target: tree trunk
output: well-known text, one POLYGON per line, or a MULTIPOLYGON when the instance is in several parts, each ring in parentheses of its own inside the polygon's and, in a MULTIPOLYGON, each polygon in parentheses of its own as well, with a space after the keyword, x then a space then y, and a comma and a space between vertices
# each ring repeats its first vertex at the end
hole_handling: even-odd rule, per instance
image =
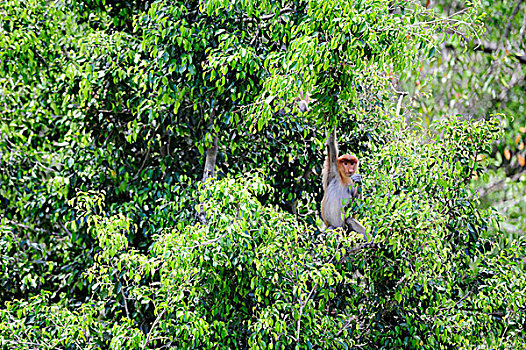
MULTIPOLYGON (((207 149, 206 154, 205 164, 204 166, 202 182, 205 182, 209 178, 213 178, 215 174, 215 166, 217 157, 218 147, 218 141, 219 139, 218 135, 214 135, 213 145, 207 149)), ((206 212, 204 209, 203 202, 200 205, 200 211, 198 216, 201 223, 205 224, 207 223, 206 218, 206 212)), ((211 115, 211 119, 213 123, 213 121, 215 116, 215 112, 212 108, 211 115)))
POLYGON ((210 177, 214 177, 215 173, 215 167, 218 149, 218 136, 215 136, 213 146, 206 150, 206 157, 202 181, 204 182, 210 177))

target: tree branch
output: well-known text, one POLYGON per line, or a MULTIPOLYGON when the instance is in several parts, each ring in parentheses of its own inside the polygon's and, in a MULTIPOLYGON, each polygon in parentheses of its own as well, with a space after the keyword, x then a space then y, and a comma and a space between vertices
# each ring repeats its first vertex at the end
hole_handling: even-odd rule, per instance
MULTIPOLYGON (((217 156, 218 148, 218 144, 219 136, 216 134, 214 137, 214 142, 212 146, 207 149, 202 181, 203 183, 210 177, 214 177, 215 168, 217 156)), ((206 214, 203 203, 201 203, 199 212, 198 217, 201 223, 206 224, 206 214)), ((211 108, 211 114, 210 118, 214 123, 215 119, 215 112, 214 108, 211 108)), ((201 107, 201 114, 203 114, 203 111, 201 107)))
POLYGON ((316 283, 313 287, 313 288, 307 297, 303 302, 300 301, 301 306, 300 307, 300 312, 298 318, 296 332, 296 342, 299 342, 300 336, 301 324, 301 320, 303 313, 304 308, 308 301, 312 296, 313 292, 317 289, 318 285, 318 283, 316 283))
POLYGON ((151 327, 149 331, 143 347, 143 350, 147 348, 148 343, 150 342, 150 338, 153 331, 160 319, 164 314, 166 310, 167 309, 163 309, 162 311, 155 320, 151 327))
MULTIPOLYGON (((505 48, 499 47, 497 43, 491 42, 483 42, 479 39, 475 39, 470 45, 474 51, 479 51, 490 54, 493 54, 500 51, 505 51, 505 48)), ((522 64, 526 64, 526 54, 522 55, 517 53, 510 53, 508 54, 518 60, 522 64)), ((455 50, 456 48, 453 44, 446 44, 446 48, 455 50)))
MULTIPOLYGON (((236 18, 234 22, 236 23, 243 22, 255 22, 259 18, 246 17, 242 17, 240 18, 236 18)), ((293 8, 289 7, 285 7, 278 12, 280 16, 287 13, 293 12, 293 8)), ((259 21, 265 21, 271 19, 277 15, 275 14, 270 14, 266 15, 260 16, 259 21)))
POLYGON ((121 286, 121 294, 123 298, 123 301, 125 309, 126 315, 128 319, 131 319, 130 316, 129 310, 128 309, 127 300, 123 291, 123 289, 121 286))
POLYGON ((144 168, 148 159, 149 159, 150 154, 151 150, 151 148, 152 147, 148 146, 147 153, 143 160, 141 167, 139 169, 135 175, 132 180, 136 180, 137 179, 144 168))
POLYGON ((391 87, 395 93, 399 95, 399 96, 396 109, 396 115, 399 116, 400 114, 402 103, 404 96, 408 95, 408 92, 404 91, 397 91, 391 82, 391 87))
POLYGON ((206 181, 209 177, 214 177, 215 168, 217 155, 218 151, 218 135, 214 136, 214 142, 212 146, 208 149, 206 153, 206 157, 202 182, 206 181))
POLYGON ((522 175, 526 174, 526 170, 523 170, 509 178, 507 177, 498 181, 491 183, 484 187, 480 189, 479 193, 479 197, 483 197, 487 195, 490 192, 492 192, 501 186, 509 179, 511 182, 519 180, 522 175))
MULTIPOLYGON (((481 51, 483 52, 492 54, 499 51, 503 51, 506 50, 502 48, 497 45, 497 43, 491 42, 483 42, 477 39, 474 42, 474 48, 473 46, 474 51, 481 51)), ((510 53, 511 56, 515 58, 522 64, 526 64, 526 55, 522 55, 515 53, 510 53)))
POLYGON ((510 34, 513 21, 513 20, 517 13, 521 5, 524 1, 525 0, 519 0, 517 3, 516 7, 514 9, 508 24, 505 29, 504 33, 503 38, 506 39, 508 38, 510 34))

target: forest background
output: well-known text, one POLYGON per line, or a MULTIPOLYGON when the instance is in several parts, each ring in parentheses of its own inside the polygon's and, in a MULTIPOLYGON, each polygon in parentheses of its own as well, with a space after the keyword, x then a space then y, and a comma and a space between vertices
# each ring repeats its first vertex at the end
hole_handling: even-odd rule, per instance
POLYGON ((525 144, 526 138, 526 1, 382 1, 368 0, 282 1, 224 0, 202 1, 7 0, 0 3, 0 342, 1 349, 102 349, 219 348, 262 349, 525 348, 526 258, 525 144), (364 198, 350 208, 367 229, 368 240, 336 231, 320 232, 321 169, 327 132, 337 126, 341 150, 360 157, 364 198), (310 109, 302 114, 293 100, 310 92, 310 109))

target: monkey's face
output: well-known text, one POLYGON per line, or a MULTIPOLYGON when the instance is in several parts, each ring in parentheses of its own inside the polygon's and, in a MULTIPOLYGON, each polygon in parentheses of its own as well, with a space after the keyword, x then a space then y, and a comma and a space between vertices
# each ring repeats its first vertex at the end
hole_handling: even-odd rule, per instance
POLYGON ((338 164, 341 170, 345 175, 345 176, 349 177, 353 175, 357 172, 359 163, 357 158, 355 156, 345 155, 338 158, 338 164))

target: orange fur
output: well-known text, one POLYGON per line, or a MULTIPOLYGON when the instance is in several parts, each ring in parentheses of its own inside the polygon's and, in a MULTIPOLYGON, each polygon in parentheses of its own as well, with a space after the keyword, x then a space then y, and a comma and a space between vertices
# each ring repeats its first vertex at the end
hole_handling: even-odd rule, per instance
POLYGON ((339 176, 342 183, 348 186, 354 183, 353 182, 346 174, 345 176, 345 174, 343 166, 343 162, 346 161, 353 163, 352 162, 359 164, 359 162, 356 156, 352 155, 343 155, 337 158, 337 167, 339 176))

